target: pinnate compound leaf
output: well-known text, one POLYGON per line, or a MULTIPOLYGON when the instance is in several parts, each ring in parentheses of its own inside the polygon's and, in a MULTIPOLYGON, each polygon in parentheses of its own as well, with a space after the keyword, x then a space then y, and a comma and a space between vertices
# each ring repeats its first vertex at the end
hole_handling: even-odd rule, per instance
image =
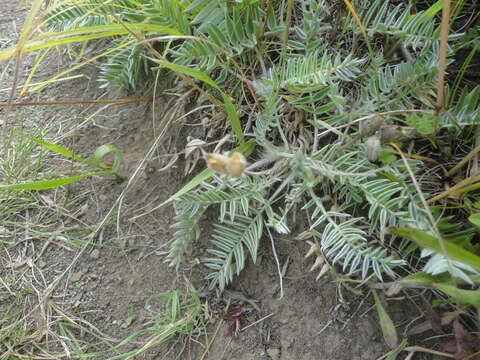
POLYGON ((425 135, 431 135, 434 131, 434 123, 433 114, 411 114, 406 119, 407 124, 417 130, 420 134, 425 135))

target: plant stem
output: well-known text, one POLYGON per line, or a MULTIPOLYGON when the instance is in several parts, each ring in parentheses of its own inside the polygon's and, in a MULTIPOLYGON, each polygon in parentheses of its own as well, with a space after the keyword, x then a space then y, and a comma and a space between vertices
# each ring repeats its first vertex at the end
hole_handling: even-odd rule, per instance
POLYGON ((107 99, 102 99, 68 100, 55 101, 35 102, 30 102, 8 103, 0 103, 0 107, 12 107, 44 105, 61 105, 84 104, 104 104, 121 105, 133 103, 144 102, 151 102, 155 99, 152 97, 147 98, 139 98, 107 99))
POLYGON ((290 25, 292 12, 293 10, 293 0, 288 0, 287 3, 287 11, 286 16, 285 27, 282 40, 282 47, 280 57, 279 67, 281 70, 281 75, 280 79, 284 79, 285 67, 286 55, 288 42, 290 25))
POLYGON ((445 102, 445 77, 446 63, 448 40, 449 27, 450 15, 450 0, 444 0, 443 3, 442 16, 440 38, 439 67, 438 65, 439 76, 438 79, 437 96, 437 100, 435 108, 434 127, 434 132, 436 132, 438 128, 438 120, 440 111, 444 108, 445 102))

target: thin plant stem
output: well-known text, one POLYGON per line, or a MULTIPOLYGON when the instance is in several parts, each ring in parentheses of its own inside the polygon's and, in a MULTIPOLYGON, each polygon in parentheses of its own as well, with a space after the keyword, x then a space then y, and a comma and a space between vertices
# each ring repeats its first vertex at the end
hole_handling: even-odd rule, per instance
POLYGON ((459 183, 438 195, 432 198, 427 201, 429 204, 433 203, 450 195, 455 193, 466 186, 477 182, 480 181, 480 175, 476 175, 465 179, 459 182, 459 183))
POLYGON ((151 102, 155 99, 152 97, 147 98, 138 98, 106 99, 85 99, 65 100, 55 101, 33 102, 28 102, 6 103, 0 103, 0 107, 11 107, 34 106, 39 106, 62 105, 89 104, 104 104, 121 105, 133 103, 146 102, 151 102))
POLYGON ((280 292, 280 296, 279 299, 282 299, 284 295, 283 286, 283 280, 281 268, 279 260, 277 254, 275 246, 273 237, 269 228, 267 226, 266 228, 268 233, 271 241, 272 251, 276 262, 278 274, 279 276, 280 292))
POLYGON ((449 177, 453 175, 457 172, 471 159, 480 151, 480 145, 478 146, 477 146, 473 149, 458 163, 450 170, 448 171, 447 176, 449 176, 449 177))
POLYGON ((445 105, 445 78, 446 62, 448 42, 449 25, 450 17, 450 0, 443 0, 442 19, 441 24, 440 41, 439 64, 438 69, 439 73, 437 91, 437 99, 435 108, 434 127, 435 133, 438 128, 438 118, 440 113, 443 109, 445 105))
MULTIPOLYGON (((445 242, 438 228, 435 220, 429 207, 429 202, 427 202, 420 187, 414 174, 406 158, 403 154, 402 150, 394 143, 388 143, 396 149, 401 156, 402 160, 403 161, 411 179, 414 185, 429 219, 433 230, 437 238, 438 238, 441 249, 450 270, 454 268, 453 267, 451 260, 448 256, 446 248, 445 242)), ((456 284, 456 280, 451 270, 452 279, 456 284)))

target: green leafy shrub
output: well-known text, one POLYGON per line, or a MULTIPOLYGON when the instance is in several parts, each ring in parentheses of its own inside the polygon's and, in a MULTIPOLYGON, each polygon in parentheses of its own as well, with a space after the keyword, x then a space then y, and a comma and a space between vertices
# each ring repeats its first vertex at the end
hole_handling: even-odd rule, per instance
MULTIPOLYGON (((211 172, 203 172, 171 199, 177 200, 179 212, 175 220, 176 237, 168 256, 174 265, 180 266, 187 248, 195 242, 199 223, 207 208, 215 207, 219 214, 205 263, 211 271, 207 278, 223 290, 244 267, 248 256, 255 261, 265 228, 284 234, 290 232, 289 220, 300 210, 310 222, 303 237, 313 238, 330 265, 338 264, 345 273, 365 279, 383 280, 387 277, 398 277, 404 267, 412 271, 424 270, 432 276, 447 273, 473 284, 478 271, 458 259, 450 261, 448 252, 438 248, 423 250, 424 263, 416 261, 421 254, 415 244, 389 234, 389 227, 412 230, 396 231, 402 235, 415 231, 441 240, 456 241, 465 238, 466 226, 461 225, 452 232, 441 228, 447 218, 453 224, 463 224, 479 199, 471 182, 451 192, 458 200, 451 210, 434 197, 446 190, 441 186, 452 178, 446 173, 474 144, 480 119, 480 87, 468 80, 465 70, 447 78, 445 110, 435 108, 441 53, 439 46, 441 4, 437 2, 416 10, 405 2, 394 6, 388 1, 357 1, 355 5, 362 27, 346 8, 314 0, 289 1, 287 8, 276 7, 276 2, 201 0, 173 0, 105 2, 87 0, 79 2, 57 2, 47 16, 46 27, 53 30, 85 29, 93 33, 103 26, 121 24, 124 29, 103 35, 119 37, 110 43, 119 49, 108 54, 102 66, 101 79, 106 84, 117 82, 125 88, 137 86, 142 77, 154 79, 152 63, 195 78, 219 90, 236 136, 242 147, 247 137, 256 147, 254 154, 268 154, 259 160, 260 174, 247 171, 246 176, 237 179, 213 177, 211 172), (240 118, 233 104, 239 108, 246 104, 251 110, 252 128, 244 135, 245 117, 240 118), (247 84, 251 98, 239 94, 242 84, 247 84), (443 211, 431 212, 424 199, 443 211), (454 143, 461 135, 461 144, 454 143)), ((478 25, 469 27, 466 34, 452 32, 448 37, 450 46, 447 63, 453 63, 456 49, 472 49, 464 67, 468 66, 478 48, 478 25)), ((467 9, 463 0, 459 12, 467 9)))

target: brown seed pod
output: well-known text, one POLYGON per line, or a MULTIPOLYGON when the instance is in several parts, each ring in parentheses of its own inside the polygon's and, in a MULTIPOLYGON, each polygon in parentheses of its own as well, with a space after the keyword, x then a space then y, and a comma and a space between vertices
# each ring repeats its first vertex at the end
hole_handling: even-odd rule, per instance
POLYGON ((226 171, 229 176, 235 177, 239 177, 244 173, 247 163, 246 159, 245 158, 242 153, 234 152, 228 159, 228 161, 226 165, 226 171))
POLYGON ((376 116, 372 118, 361 122, 360 121, 359 127, 360 135, 363 137, 373 135, 379 130, 382 125, 385 118, 382 116, 376 116))
POLYGON ((226 156, 218 154, 212 153, 209 153, 205 154, 205 159, 207 163, 207 166, 214 171, 221 174, 225 174, 226 172, 226 166, 229 159, 226 156))
POLYGON ((380 140, 377 135, 373 135, 366 140, 366 155, 367 159, 371 162, 374 162, 378 160, 378 158, 381 148, 381 144, 380 140))
POLYGON ((207 163, 207 166, 214 171, 222 175, 226 175, 232 177, 240 177, 244 172, 247 165, 247 162, 245 158, 241 153, 236 152, 228 156, 222 155, 214 153, 205 153, 204 157, 207 163))

